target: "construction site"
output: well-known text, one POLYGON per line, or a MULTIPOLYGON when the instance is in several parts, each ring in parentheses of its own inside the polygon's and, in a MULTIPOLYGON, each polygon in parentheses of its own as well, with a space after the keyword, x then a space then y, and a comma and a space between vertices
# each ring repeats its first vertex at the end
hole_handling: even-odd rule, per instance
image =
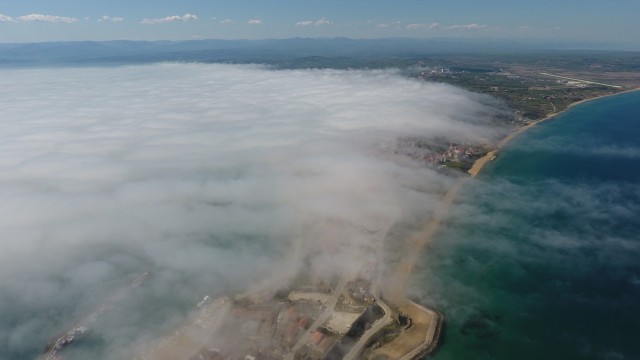
POLYGON ((198 309, 186 325, 163 339, 139 349, 136 356, 136 360, 171 360, 178 359, 201 360, 225 359, 258 360, 272 360, 281 359, 292 360, 415 359, 421 358, 435 349, 440 335, 443 319, 439 313, 421 306, 401 296, 390 296, 391 301, 386 300, 381 293, 382 288, 376 275, 380 273, 377 250, 370 248, 359 250, 367 256, 356 274, 345 273, 334 277, 329 281, 319 280, 307 273, 302 273, 283 286, 268 288, 232 298, 225 297, 214 300, 207 296, 197 305, 198 309))

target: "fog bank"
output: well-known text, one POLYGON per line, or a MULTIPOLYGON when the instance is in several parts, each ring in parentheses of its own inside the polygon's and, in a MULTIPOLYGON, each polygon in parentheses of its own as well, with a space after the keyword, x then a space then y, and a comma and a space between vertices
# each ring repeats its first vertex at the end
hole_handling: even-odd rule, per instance
MULTIPOLYGON (((9 351, 1 359, 33 357, 49 340, 100 305, 102 301, 144 271, 152 272, 149 280, 108 314, 92 332, 98 345, 89 348, 93 358, 109 358, 151 328, 162 329, 180 322, 187 304, 194 304, 204 295, 239 292, 271 272, 295 272, 300 264, 290 254, 317 248, 336 236, 350 244, 366 243, 370 236, 393 223, 426 217, 439 201, 439 193, 451 179, 395 152, 396 140, 408 136, 455 141, 488 142, 496 133, 488 120, 505 110, 495 100, 448 86, 414 81, 391 71, 338 71, 328 70, 276 71, 256 66, 164 64, 107 68, 2 70, 3 85, 0 89, 0 229, 0 319, 0 347, 9 351)), ((324 277, 343 270, 344 264, 359 265, 346 247, 335 257, 318 257, 310 266, 324 277)))

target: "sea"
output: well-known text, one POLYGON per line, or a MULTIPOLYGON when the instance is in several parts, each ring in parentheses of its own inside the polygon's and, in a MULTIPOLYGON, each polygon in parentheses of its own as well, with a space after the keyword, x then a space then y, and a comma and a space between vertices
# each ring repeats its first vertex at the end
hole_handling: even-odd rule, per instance
POLYGON ((509 143, 478 177, 468 180, 435 240, 424 251, 421 262, 412 280, 411 297, 442 312, 446 318, 441 345, 431 357, 436 360, 499 359, 600 359, 615 360, 640 359, 640 92, 632 92, 586 102, 530 129, 509 143))
MULTIPOLYGON (((436 239, 425 248, 411 282, 410 297, 443 313, 446 318, 441 345, 431 357, 436 360, 533 359, 640 359, 640 91, 596 100, 578 106, 523 133, 501 151, 497 158, 486 166, 477 178, 468 178, 436 239)), ((143 340, 151 341, 184 324, 184 315, 206 294, 216 297, 226 293, 194 294, 206 284, 223 284, 232 291, 249 280, 205 271, 178 273, 183 267, 199 269, 200 263, 174 256, 167 257, 176 270, 167 270, 161 261, 146 255, 147 247, 115 249, 107 246, 78 250, 78 262, 96 265, 87 269, 99 278, 105 264, 112 264, 123 277, 94 284, 90 273, 70 280, 55 272, 77 267, 77 263, 59 264, 55 256, 47 256, 48 262, 33 265, 33 274, 24 275, 25 280, 54 264, 49 281, 61 287, 36 283, 28 302, 20 303, 9 294, 0 292, 0 302, 8 311, 0 311, 0 325, 15 330, 4 339, 0 336, 0 360, 31 359, 40 354, 49 340, 75 325, 142 272, 151 271, 151 279, 131 293, 105 316, 100 317, 86 336, 64 353, 66 360, 96 359, 93 354, 102 354, 102 358, 124 358, 118 350, 128 354, 128 346, 107 354, 109 344, 130 344, 141 332, 151 331, 143 340), (75 279, 100 290, 82 299, 83 288, 57 296, 60 288, 75 279), (176 295, 159 301, 149 301, 169 292, 176 295), (165 284, 181 284, 177 287, 165 288, 165 284)), ((217 266, 245 268, 254 257, 249 256, 236 260, 230 248, 215 261, 204 260, 217 266)), ((266 259, 277 256, 257 245, 262 239, 243 237, 236 245, 245 252, 265 254, 266 259)), ((231 246, 227 239, 205 238, 201 243, 215 247, 231 246)), ((15 280, 15 287, 22 289, 22 280, 15 280)), ((205 259, 207 252, 196 258, 205 259)))

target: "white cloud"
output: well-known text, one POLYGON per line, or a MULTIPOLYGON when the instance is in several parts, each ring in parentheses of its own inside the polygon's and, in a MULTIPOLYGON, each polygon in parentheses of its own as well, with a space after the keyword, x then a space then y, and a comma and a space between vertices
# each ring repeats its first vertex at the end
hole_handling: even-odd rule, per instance
POLYGON ((306 20, 304 21, 300 21, 296 23, 295 22, 295 26, 301 27, 306 26, 310 26, 314 24, 314 21, 310 20, 306 20))
MULTIPOLYGON (((380 23, 376 24, 376 27, 382 29, 394 27, 396 28, 400 28, 402 24, 402 22, 400 21, 393 21, 395 22, 380 23)), ((415 23, 414 25, 416 25, 415 23)))
MULTIPOLYGON (((406 25, 405 28, 411 30, 418 30, 420 29, 429 30, 439 29, 443 27, 439 23, 435 22, 433 23, 414 23, 406 25)), ((453 30, 476 30, 485 29, 489 27, 486 25, 482 25, 473 23, 471 24, 459 25, 455 25, 447 26, 446 29, 453 30)))
POLYGON ((207 292, 231 295, 280 266, 299 265, 298 258, 290 258, 291 248, 314 252, 309 265, 326 277, 345 266, 360 266, 363 259, 352 250, 384 235, 391 223, 408 223, 432 212, 449 178, 395 152, 400 137, 475 139, 495 132, 473 122, 492 116, 491 98, 445 85, 408 79, 393 71, 347 71, 323 70, 273 71, 254 66, 186 64, 164 64, 145 66, 37 69, 1 71, 0 163, 0 294, 13 301, 0 301, 0 342, 6 355, 40 352, 50 336, 65 330, 58 324, 71 324, 105 301, 128 278, 144 271, 152 271, 152 277, 126 307, 113 307, 106 323, 91 330, 106 344, 103 354, 84 358, 110 358, 115 349, 124 349, 138 337, 146 337, 151 328, 170 333, 160 325, 174 323, 182 314, 171 309, 190 307, 207 292), (11 341, 21 329, 30 341, 11 341), (144 312, 152 298, 154 304, 152 312, 144 312))
POLYGON ((323 17, 315 22, 314 24, 315 26, 330 25, 334 23, 328 19, 323 17))
POLYGON ((12 17, 1 14, 0 15, 0 22, 14 22, 14 19, 12 17))
POLYGON ((224 19, 219 21, 220 24, 233 24, 236 22, 230 19, 224 19))
POLYGON ((516 29, 522 32, 532 32, 545 33, 557 31, 561 30, 561 28, 559 27, 537 27, 526 25, 522 25, 524 26, 520 26, 516 29))
POLYGON ((263 24, 263 21, 260 19, 249 19, 247 23, 251 25, 259 25, 263 24))
POLYGON ((141 24, 146 24, 150 25, 155 24, 175 22, 182 21, 194 21, 198 20, 198 16, 191 14, 187 14, 180 16, 178 15, 170 16, 162 18, 146 18, 141 21, 141 24))
POLYGON ((488 26, 486 25, 482 25, 474 23, 470 23, 472 24, 456 25, 452 25, 447 27, 447 29, 456 30, 479 30, 488 28, 488 26))
POLYGON ((295 26, 299 27, 312 26, 316 26, 331 25, 334 23, 328 19, 324 17, 317 20, 310 20, 300 21, 296 23, 295 22, 295 26))
POLYGON ((114 17, 106 16, 106 15, 101 17, 96 21, 101 22, 123 22, 125 19, 121 17, 114 17))
POLYGON ((21 22, 39 22, 62 23, 73 23, 78 21, 78 19, 70 17, 56 16, 52 15, 34 14, 30 14, 28 15, 20 16, 16 19, 21 22))
POLYGON ((406 25, 406 29, 412 30, 423 29, 429 30, 438 29, 440 26, 440 24, 436 22, 428 24, 417 23, 414 23, 406 25))

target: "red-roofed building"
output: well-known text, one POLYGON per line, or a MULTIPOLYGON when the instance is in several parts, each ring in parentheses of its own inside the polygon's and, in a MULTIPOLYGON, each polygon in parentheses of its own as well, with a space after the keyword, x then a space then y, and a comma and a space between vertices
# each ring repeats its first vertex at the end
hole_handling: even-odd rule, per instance
POLYGON ((298 326, 293 322, 291 322, 288 327, 287 330, 287 340, 292 341, 294 340, 299 330, 298 326))
POLYGON ((322 353, 326 353, 333 345, 335 342, 335 340, 329 337, 323 339, 318 346, 318 348, 322 353))
POLYGON ((307 326, 309 322, 309 318, 305 316, 306 317, 302 317, 298 322, 298 326, 302 329, 306 329, 307 326))
POLYGON ((295 308, 296 307, 291 306, 288 310, 288 321, 296 322, 297 320, 297 312, 295 308))
POLYGON ((313 345, 313 346, 317 346, 323 340, 324 336, 325 335, 316 330, 311 335, 309 341, 309 343, 313 345))

